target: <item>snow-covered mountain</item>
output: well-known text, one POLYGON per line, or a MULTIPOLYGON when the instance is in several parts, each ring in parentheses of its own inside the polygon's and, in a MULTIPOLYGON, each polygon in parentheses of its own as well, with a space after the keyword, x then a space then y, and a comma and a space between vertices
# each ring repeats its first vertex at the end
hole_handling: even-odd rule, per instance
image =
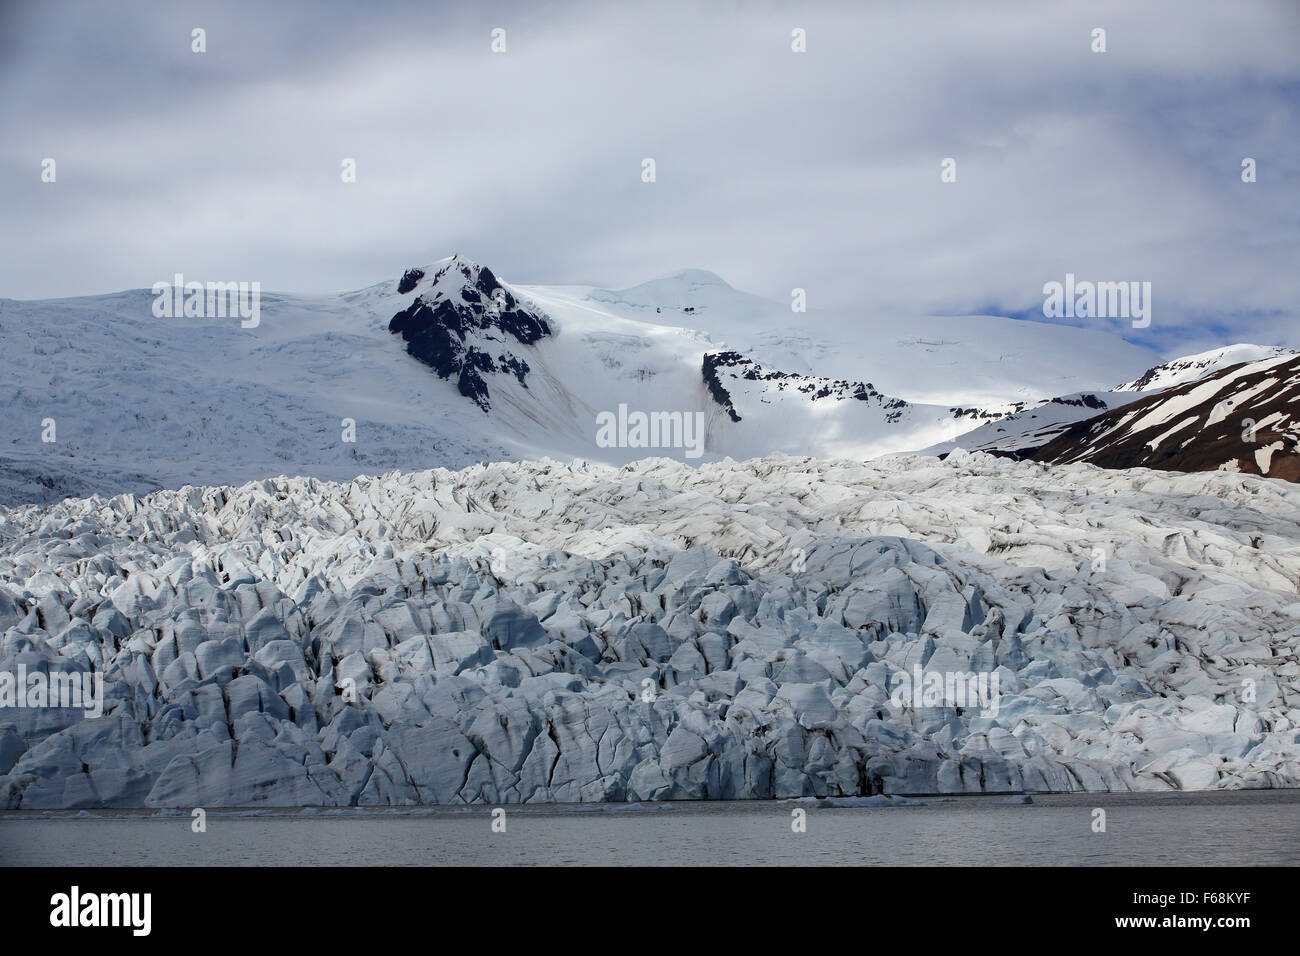
POLYGON ((1226 470, 1300 481, 1300 356, 1288 351, 1266 359, 1239 364, 1141 398, 1122 407, 1071 425, 1031 455, 1035 460, 1056 463, 1085 462, 1111 468, 1153 468, 1182 471, 1226 470))
POLYGON ((1030 403, 1018 403, 1004 415, 992 415, 982 410, 980 416, 992 419, 951 440, 938 443, 923 450, 926 454, 944 455, 956 448, 1017 457, 1031 457, 1033 452, 1063 435, 1070 427, 1159 392, 1173 389, 1179 385, 1201 381, 1244 362, 1254 362, 1296 354, 1294 350, 1282 347, 1266 347, 1243 343, 1171 360, 1151 368, 1138 378, 1101 392, 1084 392, 1057 396, 1030 403))
POLYGON ((956 438, 924 449, 924 454, 946 455, 956 448, 1054 463, 1085 462, 1112 468, 1146 467, 1182 471, 1225 469, 1295 481, 1300 479, 1296 455, 1300 448, 1300 356, 1290 349, 1240 345, 1174 360, 1157 367, 1119 389, 1052 398, 986 423, 956 438), (1227 359, 1263 354, 1263 358, 1223 366, 1227 359))
POLYGON ((484 377, 503 372, 513 376, 525 388, 530 367, 526 359, 517 354, 520 346, 530 346, 553 333, 544 314, 520 304, 496 279, 489 269, 453 259, 426 280, 424 271, 417 268, 406 271, 398 285, 398 294, 417 293, 413 302, 390 320, 389 331, 402 335, 410 355, 434 369, 443 380, 455 375, 458 393, 476 403, 485 413, 491 409, 490 393, 484 377))
POLYGON ((1242 363, 1259 361, 1283 355, 1296 354, 1294 349, 1278 346, 1262 346, 1246 343, 1240 343, 1181 357, 1153 367, 1135 380, 1115 386, 1111 391, 1125 393, 1145 393, 1163 390, 1192 381, 1200 380, 1214 373, 1242 363))
POLYGON ((0 302, 0 347, 7 360, 0 392, 9 413, 0 423, 0 503, 249 480, 283 473, 344 480, 360 474, 546 455, 621 464, 651 454, 690 460, 687 448, 601 442, 598 418, 620 412, 703 416, 703 461, 780 453, 864 457, 914 449, 955 437, 980 421, 1061 389, 1100 389, 1153 365, 1153 353, 1100 332, 992 317, 876 317, 845 311, 804 311, 734 290, 713 273, 691 270, 622 290, 511 284, 466 258, 454 255, 352 293, 314 296, 265 293, 253 328, 235 319, 154 316, 149 289, 78 299, 0 302))
POLYGON ((1019 404, 1011 411, 1003 415, 981 415, 991 419, 948 441, 937 443, 922 450, 924 454, 945 455, 957 448, 994 454, 1004 454, 1017 457, 1054 439, 1071 424, 1094 416, 1101 411, 1121 406, 1138 397, 1137 393, 1119 393, 1107 391, 1078 393, 1040 400, 1026 405, 1019 404))

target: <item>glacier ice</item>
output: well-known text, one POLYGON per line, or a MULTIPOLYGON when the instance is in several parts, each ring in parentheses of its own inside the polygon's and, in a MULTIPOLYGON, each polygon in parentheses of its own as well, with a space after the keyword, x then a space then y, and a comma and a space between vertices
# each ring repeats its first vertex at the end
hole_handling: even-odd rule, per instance
POLYGON ((0 671, 102 671, 106 691, 102 717, 54 709, 0 708, 0 808, 388 805, 747 798, 867 798, 939 793, 1236 788, 1300 785, 1300 487, 1228 472, 1184 474, 1016 462, 957 450, 947 459, 896 456, 867 463, 774 456, 698 467, 652 458, 621 467, 546 460, 391 474, 340 483, 291 478, 0 509, 0 671), (915 669, 996 674, 1001 694, 996 712, 891 699, 894 676, 915 669))

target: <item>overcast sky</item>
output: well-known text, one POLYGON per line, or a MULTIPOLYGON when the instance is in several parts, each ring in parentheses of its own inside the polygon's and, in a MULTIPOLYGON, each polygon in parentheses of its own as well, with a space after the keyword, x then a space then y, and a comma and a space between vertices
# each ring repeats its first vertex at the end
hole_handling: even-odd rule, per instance
POLYGON ((625 286, 686 267, 710 269, 741 289, 788 302, 792 287, 806 288, 809 306, 924 313, 989 312, 1042 318, 1043 284, 1074 272, 1080 279, 1152 281, 1152 328, 1117 330, 1167 350, 1242 340, 1300 345, 1300 9, 1294 0, 1036 3, 420 3, 51 3, 0 3, 0 296, 23 298, 92 294, 146 286, 182 271, 191 280, 260 280, 264 291, 329 292, 365 286, 456 251, 489 265, 509 282, 625 286), (1256 159, 1258 182, 1241 182, 1242 158, 1256 159), (206 29, 207 53, 191 52, 193 28, 206 29), (957 182, 941 183, 940 163, 955 158, 957 182), (341 182, 342 159, 356 159, 357 182, 341 182), (806 30, 807 53, 791 51, 793 29, 806 30), (1105 28, 1107 53, 1091 52, 1095 27, 1105 28), (57 161, 55 183, 40 181, 45 157, 57 161), (492 53, 492 29, 505 29, 506 52, 492 53), (645 157, 655 159, 657 182, 641 181, 645 157))

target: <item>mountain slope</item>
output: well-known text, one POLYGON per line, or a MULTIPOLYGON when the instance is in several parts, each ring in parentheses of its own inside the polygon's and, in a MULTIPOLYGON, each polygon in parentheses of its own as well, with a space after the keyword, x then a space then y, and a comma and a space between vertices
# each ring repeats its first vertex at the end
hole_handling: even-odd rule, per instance
POLYGON ((944 455, 959 447, 967 450, 1021 457, 1057 438, 1072 424, 1093 418, 1099 413, 1124 406, 1142 397, 1186 383, 1199 381, 1231 366, 1245 362, 1296 354, 1294 350, 1282 347, 1266 347, 1243 343, 1173 359, 1151 368, 1137 378, 1102 392, 1086 392, 1062 395, 1032 403, 1018 403, 1006 414, 996 414, 995 410, 980 410, 976 418, 992 419, 949 441, 942 442, 922 450, 926 454, 944 455))
MULTIPOLYGON (((771 369, 738 352, 728 351, 704 355, 704 376, 712 396, 731 419, 713 431, 721 434, 714 447, 758 448, 765 445, 787 453, 866 459, 901 450, 903 445, 952 434, 966 427, 967 417, 978 410, 913 403, 880 392, 869 382, 852 382, 771 369)), ((752 457, 741 453, 732 457, 752 457)))
POLYGON ((983 412, 974 417, 992 419, 948 441, 938 443, 922 450, 923 454, 944 455, 957 448, 994 454, 1009 454, 1013 456, 1041 446, 1056 437, 1071 424, 1095 416, 1099 411, 1121 406, 1137 397, 1136 393, 1086 392, 1046 399, 1027 405, 1017 404, 1012 412, 1000 415, 983 412))
POLYGON ((1086 462, 1109 468, 1145 467, 1181 471, 1227 470, 1300 481, 1300 355, 1288 354, 1233 366, 1195 381, 1170 388, 1064 429, 1060 435, 1028 455, 1036 461, 1056 463, 1086 462))
POLYGON ((1260 346, 1247 343, 1240 343, 1181 357, 1153 367, 1134 380, 1115 386, 1111 391, 1126 393, 1143 393, 1163 390, 1174 386, 1201 379, 1232 366, 1248 362, 1254 362, 1289 354, 1296 354, 1295 350, 1279 346, 1260 346))

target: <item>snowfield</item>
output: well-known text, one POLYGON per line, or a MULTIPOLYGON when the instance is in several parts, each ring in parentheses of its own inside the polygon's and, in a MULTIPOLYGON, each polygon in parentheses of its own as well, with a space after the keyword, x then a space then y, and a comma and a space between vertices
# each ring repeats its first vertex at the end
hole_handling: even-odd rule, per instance
POLYGON ((237 484, 280 473, 346 481, 360 475, 509 459, 584 458, 618 466, 649 454, 684 459, 682 448, 602 447, 598 419, 625 404, 633 411, 706 416, 705 459, 745 459, 774 453, 860 458, 914 450, 953 438, 977 424, 975 409, 1005 411, 1063 390, 1102 389, 1152 366, 1160 356, 1104 332, 994 317, 864 316, 859 310, 792 312, 790 306, 737 291, 714 274, 693 269, 617 292, 586 286, 516 285, 464 256, 451 256, 362 289, 335 295, 261 294, 259 325, 245 329, 238 319, 154 316, 150 290, 35 302, 0 299, 0 353, 7 359, 0 394, 0 505, 51 502, 70 495, 142 493, 185 485, 237 484), (735 349, 780 380, 727 379, 737 415, 734 421, 713 396, 702 373, 705 356, 735 349), (850 385, 869 385, 873 401, 853 400, 850 385), (497 290, 508 300, 504 314, 489 307, 497 290))
POLYGON ((0 672, 95 670, 107 675, 104 716, 44 708, 3 711, 18 732, 0 731, 0 807, 360 805, 741 798, 1057 790, 1248 788, 1300 785, 1300 487, 1228 472, 1187 474, 1042 465, 956 451, 947 459, 901 456, 866 463, 775 457, 692 466, 661 458, 618 467, 542 460, 387 475, 337 484, 300 477, 0 510, 0 672), (895 688, 915 671, 997 676, 997 708, 918 706, 895 688))

